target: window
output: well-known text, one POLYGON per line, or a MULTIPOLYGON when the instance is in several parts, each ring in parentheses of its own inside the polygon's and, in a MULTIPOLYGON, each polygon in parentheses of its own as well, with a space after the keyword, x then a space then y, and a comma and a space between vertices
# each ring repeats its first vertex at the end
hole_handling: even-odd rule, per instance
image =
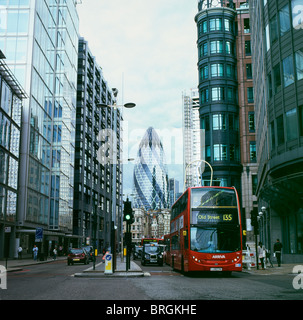
POLYGON ((250 23, 249 18, 245 18, 244 21, 244 33, 250 33, 250 23))
POLYGON ((252 79, 252 64, 246 64, 246 75, 247 79, 252 79))
POLYGON ((210 52, 213 53, 223 53, 223 42, 222 40, 219 40, 215 41, 211 41, 210 44, 210 52))
POLYGON ((269 25, 267 24, 265 29, 266 43, 266 50, 269 51, 270 47, 270 42, 269 29, 269 25))
POLYGON ((271 73, 269 73, 267 79, 268 95, 269 99, 271 99, 273 94, 272 89, 272 78, 271 73))
POLYGON ((224 100, 224 88, 220 87, 215 87, 211 89, 211 94, 212 94, 211 98, 213 102, 214 101, 224 100))
POLYGON ((287 112, 286 113, 286 124, 287 140, 289 141, 297 138, 297 132, 298 128, 297 123, 297 111, 295 107, 294 109, 290 110, 287 112))
POLYGON ((225 18, 224 21, 224 25, 225 31, 231 31, 231 21, 230 20, 225 18))
POLYGON ((239 153, 239 147, 235 145, 231 144, 230 147, 230 161, 238 161, 240 160, 239 153))
POLYGON ((256 195, 256 193, 258 182, 257 176, 256 174, 252 174, 252 191, 253 195, 256 195))
POLYGON ((206 42, 202 43, 202 44, 200 48, 200 56, 207 56, 208 54, 208 44, 209 43, 206 42))
POLYGON ((208 115, 201 118, 201 129, 205 129, 203 130, 208 131, 210 130, 209 117, 208 115))
POLYGON ((256 143, 255 141, 251 141, 250 144, 250 161, 252 162, 256 162, 257 158, 256 153, 256 143))
POLYGON ((295 54, 296 63, 297 79, 299 80, 303 79, 303 48, 302 50, 298 50, 295 54))
POLYGON ((277 139, 278 145, 279 145, 283 144, 285 140, 284 137, 284 130, 283 115, 282 115, 278 117, 276 121, 277 127, 277 139))
POLYGON ((245 54, 246 56, 250 56, 251 54, 251 42, 250 40, 246 40, 245 43, 245 54))
POLYGON ((226 77, 230 78, 234 78, 234 69, 232 65, 228 64, 226 64, 226 77))
POLYGON ((274 125, 274 121, 272 121, 270 125, 270 129, 271 143, 271 150, 274 150, 275 146, 275 134, 274 125))
POLYGON ((214 147, 214 161, 222 161, 227 160, 227 145, 219 144, 215 144, 214 147))
POLYGON ((249 112, 248 114, 248 118, 249 132, 255 132, 255 116, 254 112, 249 112))
POLYGON ((201 92, 201 103, 205 103, 209 101, 209 91, 207 87, 206 89, 202 89, 201 92))
POLYGON ((274 74, 274 83, 275 93, 277 92, 281 85, 281 79, 280 68, 280 64, 278 63, 274 68, 273 70, 274 74))
POLYGON ((215 19, 210 19, 210 31, 221 31, 222 29, 222 20, 218 18, 213 18, 215 19))
POLYGON ((293 21, 292 19, 293 28, 298 29, 302 29, 303 27, 302 9, 302 0, 293 0, 291 1, 292 7, 292 15, 293 21))
POLYGON ((227 128, 227 122, 226 115, 224 114, 214 114, 213 117, 213 130, 226 130, 227 128))
POLYGON ((214 77, 222 77, 223 75, 223 71, 224 65, 220 63, 221 64, 212 64, 211 67, 211 76, 214 77))
POLYGON ((253 87, 247 87, 247 99, 248 103, 253 103, 254 101, 254 96, 253 87))
POLYGON ((226 54, 231 54, 233 53, 232 46, 231 42, 230 41, 226 41, 225 44, 225 50, 226 54))
POLYGON ((203 67, 202 65, 201 72, 201 80, 203 80, 208 79, 209 75, 209 69, 208 65, 204 65, 203 67))
POLYGON ((290 19, 289 8, 288 4, 282 8, 279 12, 280 26, 280 35, 283 36, 286 32, 290 30, 290 19))
POLYGON ((284 83, 284 87, 286 87, 293 83, 294 83, 294 75, 293 60, 291 55, 284 59, 283 60, 283 73, 284 83))
POLYGON ((273 44, 278 38, 277 24, 277 20, 276 15, 270 20, 270 36, 271 44, 273 44))

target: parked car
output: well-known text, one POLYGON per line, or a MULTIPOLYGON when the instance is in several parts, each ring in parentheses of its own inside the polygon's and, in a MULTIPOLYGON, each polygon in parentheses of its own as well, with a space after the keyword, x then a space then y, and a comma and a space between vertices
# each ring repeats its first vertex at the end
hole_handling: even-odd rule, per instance
POLYGON ((89 260, 92 261, 94 260, 94 253, 93 246, 83 246, 85 247, 81 247, 87 252, 89 256, 89 260))
POLYGON ((73 248, 69 250, 69 251, 67 259, 67 263, 68 265, 76 263, 80 263, 89 264, 89 256, 85 249, 81 248, 73 248))
POLYGON ((135 246, 133 253, 133 258, 134 260, 139 259, 141 259, 141 256, 143 247, 141 246, 135 246))
POLYGON ((142 265, 149 264, 157 264, 161 266, 163 265, 163 253, 161 247, 157 244, 151 243, 153 244, 144 244, 141 256, 141 263, 142 265))

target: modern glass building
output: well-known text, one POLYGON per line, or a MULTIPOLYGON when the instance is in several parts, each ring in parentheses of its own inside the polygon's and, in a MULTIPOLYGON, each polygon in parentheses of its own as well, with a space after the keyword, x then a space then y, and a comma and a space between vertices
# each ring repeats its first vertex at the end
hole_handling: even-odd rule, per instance
POLYGON ((114 90, 110 89, 104 77, 102 69, 97 63, 95 58, 89 48, 88 43, 84 38, 79 38, 79 45, 78 73, 77 92, 76 133, 75 158, 74 210, 73 221, 73 234, 78 235, 78 239, 73 242, 75 246, 84 244, 93 245, 93 239, 99 252, 110 247, 111 239, 112 225, 121 230, 122 204, 122 167, 120 163, 121 149, 121 135, 122 115, 120 109, 112 107, 116 101, 114 90), (114 153, 117 157, 116 161, 111 161, 114 153), (100 104, 109 105, 101 108, 100 104))
POLYGON ((285 262, 297 262, 302 261, 303 249, 303 195, 302 191, 303 177, 303 26, 302 11, 303 5, 301 0, 265 0, 261 1, 250 0, 250 9, 252 36, 252 47, 254 83, 255 107, 257 137, 256 141, 259 166, 257 192, 259 208, 258 212, 263 213, 259 221, 260 237, 269 249, 273 250, 273 245, 278 237, 283 243, 283 258, 285 262))
POLYGON ((164 208, 169 208, 169 202, 168 179, 165 157, 163 146, 154 128, 150 127, 147 130, 140 143, 137 157, 134 169, 134 195, 133 197, 134 201, 133 206, 137 208, 143 207, 146 210, 154 210, 164 208))
POLYGON ((75 0, 58 1, 34 0, 0 0, 0 45, 7 58, 7 63, 27 93, 28 97, 24 104, 22 116, 20 158, 19 192, 17 215, 18 236, 22 245, 30 250, 35 242, 35 228, 43 228, 43 239, 40 252, 48 252, 49 246, 62 245, 67 248, 72 231, 74 165, 77 67, 78 57, 78 19, 75 0))
POLYGON ((21 127, 22 100, 27 96, 5 62, 5 57, 0 50, 0 258, 4 257, 13 256, 16 252, 16 247, 20 244, 15 242, 16 234, 17 208, 18 196, 19 178, 18 180, 19 166, 20 139, 21 127))

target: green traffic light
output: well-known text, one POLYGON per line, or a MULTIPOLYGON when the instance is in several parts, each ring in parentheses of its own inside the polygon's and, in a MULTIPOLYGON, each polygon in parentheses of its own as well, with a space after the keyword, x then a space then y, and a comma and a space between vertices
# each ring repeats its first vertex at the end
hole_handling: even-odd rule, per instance
POLYGON ((128 213, 125 217, 125 220, 130 220, 131 217, 128 213))

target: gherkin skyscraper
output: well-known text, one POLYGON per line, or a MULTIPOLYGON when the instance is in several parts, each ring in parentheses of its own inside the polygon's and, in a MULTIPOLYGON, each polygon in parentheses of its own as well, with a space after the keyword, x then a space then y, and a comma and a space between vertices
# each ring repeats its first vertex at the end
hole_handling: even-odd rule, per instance
POLYGON ((134 207, 142 207, 146 210, 153 210, 170 207, 169 206, 168 178, 164 152, 162 143, 159 138, 159 137, 154 128, 149 127, 146 132, 140 143, 134 171, 134 207))

